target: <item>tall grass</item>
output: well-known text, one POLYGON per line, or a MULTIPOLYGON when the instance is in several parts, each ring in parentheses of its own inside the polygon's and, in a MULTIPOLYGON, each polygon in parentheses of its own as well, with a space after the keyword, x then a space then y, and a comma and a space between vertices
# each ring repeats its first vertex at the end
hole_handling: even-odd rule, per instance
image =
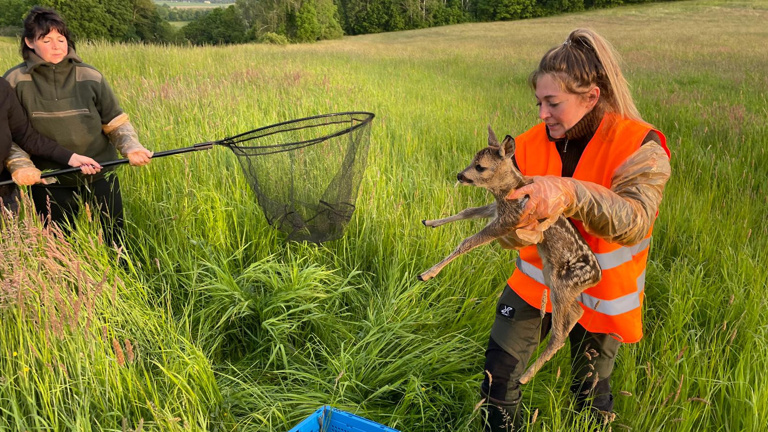
MULTIPOLYGON (((102 244, 86 214, 70 237, 62 238, 25 219, 4 220, 2 254, 12 268, 27 297, 8 296, 0 309, 0 430, 287 430, 325 402, 404 431, 477 430, 478 387, 496 298, 513 268, 514 255, 495 246, 479 249, 454 262, 433 281, 420 284, 415 278, 483 224, 475 221, 426 231, 419 221, 487 202, 492 197, 478 190, 453 187, 455 175, 485 143, 486 126, 514 135, 537 123, 533 96, 525 80, 542 54, 576 27, 589 26, 604 34, 621 52, 640 112, 668 135, 674 172, 657 222, 648 273, 644 340, 622 347, 612 381, 617 400, 614 430, 760 431, 768 421, 766 270, 768 190, 767 121, 768 3, 762 0, 731 2, 704 0, 618 8, 528 21, 462 25, 289 46, 182 47, 82 44, 78 54, 105 73, 137 128, 144 144, 155 151, 183 147, 282 121, 323 113, 362 110, 375 112, 369 163, 353 219, 344 238, 320 246, 288 242, 267 225, 232 154, 223 148, 157 160, 143 168, 120 168, 130 240, 120 254, 102 244), (45 330, 84 295, 93 308, 56 334, 45 330), (55 271, 46 270, 46 241, 73 255, 55 271), (65 303, 34 301, 57 291, 69 293, 65 303), (126 360, 127 339, 134 348, 133 361, 126 360)), ((575 411, 569 393, 569 363, 564 350, 524 390, 528 430, 585 430, 588 419, 575 411)), ((0 70, 18 63, 17 43, 0 43, 0 70)))

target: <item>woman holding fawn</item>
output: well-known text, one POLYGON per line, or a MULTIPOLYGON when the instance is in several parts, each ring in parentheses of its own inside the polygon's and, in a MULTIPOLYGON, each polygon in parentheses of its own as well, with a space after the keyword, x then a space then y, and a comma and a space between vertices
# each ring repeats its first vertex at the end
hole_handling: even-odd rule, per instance
MULTIPOLYGON (((579 409, 589 409, 599 421, 612 418, 614 405, 610 379, 619 345, 639 341, 642 336, 642 309, 646 263, 653 226, 671 170, 665 135, 641 119, 618 63, 618 56, 608 42, 592 30, 576 29, 565 42, 547 51, 530 78, 542 122, 516 138, 515 162, 523 174, 531 178, 532 183, 510 194, 509 199, 529 197, 519 226, 521 233, 545 229, 548 221, 563 214, 574 224, 598 258, 602 269, 602 282, 583 293, 580 301, 584 314, 569 335, 572 366, 572 391, 579 409)), ((520 424, 521 385, 518 381, 534 351, 549 331, 551 311, 542 275, 542 263, 535 246, 516 235, 500 240, 502 247, 520 249, 516 267, 499 299, 486 353, 485 376, 481 389, 485 402, 484 431, 510 431, 520 424)))

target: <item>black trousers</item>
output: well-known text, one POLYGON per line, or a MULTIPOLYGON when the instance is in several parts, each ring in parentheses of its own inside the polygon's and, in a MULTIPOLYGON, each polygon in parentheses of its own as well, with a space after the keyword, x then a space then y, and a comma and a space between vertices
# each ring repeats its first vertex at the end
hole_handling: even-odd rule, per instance
POLYGON ((104 230, 104 240, 110 246, 115 242, 120 243, 124 224, 123 217, 123 206, 119 182, 116 175, 112 174, 88 184, 72 187, 53 185, 49 186, 37 185, 31 187, 31 194, 37 213, 43 217, 64 226, 74 223, 74 219, 80 211, 82 205, 88 204, 92 215, 97 216, 104 230))
POLYGON ((14 185, 6 185, 4 186, 0 186, 0 200, 2 200, 2 207, 14 213, 18 212, 18 201, 20 198, 19 189, 14 185))
MULTIPOLYGON (((551 324, 551 314, 547 313, 541 318, 540 310, 529 305, 508 286, 505 286, 496 308, 496 316, 492 329, 486 356, 485 370, 492 375, 490 379, 486 374, 482 387, 483 395, 499 401, 513 402, 520 399, 521 391, 519 381, 533 353, 549 332, 551 324)), ((609 379, 614 366, 620 342, 606 334, 590 333, 577 323, 569 335, 572 373, 572 390, 581 408, 589 401, 597 409, 610 412, 613 407, 613 398, 610 390, 609 379)))

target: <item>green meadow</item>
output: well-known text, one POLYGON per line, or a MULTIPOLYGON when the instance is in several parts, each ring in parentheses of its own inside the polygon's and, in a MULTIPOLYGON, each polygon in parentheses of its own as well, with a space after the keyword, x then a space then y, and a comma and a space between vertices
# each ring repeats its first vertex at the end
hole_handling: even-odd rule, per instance
MULTIPOLYGON (((647 277, 643 341, 622 347, 612 379, 618 417, 605 431, 762 431, 768 423, 768 151, 768 1, 697 0, 624 7, 525 21, 469 24, 288 46, 184 47, 90 43, 78 45, 78 54, 105 74, 148 149, 159 151, 184 147, 292 119, 343 111, 374 111, 368 165, 353 218, 343 238, 320 245, 290 242, 268 225, 232 152, 223 147, 159 159, 144 168, 119 167, 126 210, 128 243, 120 252, 103 244, 90 211, 82 213, 77 228, 66 238, 44 229, 28 213, 0 219, 0 431, 287 431, 325 403, 403 431, 476 431, 484 355, 497 298, 514 267, 515 254, 492 244, 457 259, 435 279, 422 283, 415 278, 485 224, 475 220, 427 230, 420 222, 486 203, 493 198, 483 190, 455 187, 455 176, 486 143, 488 124, 500 135, 521 133, 538 122, 534 97, 526 80, 543 53, 577 27, 591 27, 607 37, 623 56, 624 70, 642 115, 667 134, 674 169, 655 228, 647 277)), ((568 352, 563 349, 524 389, 525 414, 530 431, 587 430, 587 419, 572 406, 568 352)), ((0 40, 0 71, 20 62, 17 41, 0 40)))

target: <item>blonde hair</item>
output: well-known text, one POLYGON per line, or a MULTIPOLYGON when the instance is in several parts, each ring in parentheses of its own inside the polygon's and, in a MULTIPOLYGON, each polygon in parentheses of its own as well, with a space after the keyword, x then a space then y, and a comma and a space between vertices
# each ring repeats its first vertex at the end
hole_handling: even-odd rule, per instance
POLYGON ((545 75, 551 74, 560 84, 564 91, 574 94, 584 94, 594 86, 600 88, 600 99, 596 108, 606 112, 614 112, 627 118, 643 121, 634 103, 628 84, 621 71, 619 64, 620 57, 608 41, 590 29, 577 29, 572 31, 564 43, 549 50, 542 58, 537 69, 530 76, 530 84, 535 90, 538 79, 545 75))

